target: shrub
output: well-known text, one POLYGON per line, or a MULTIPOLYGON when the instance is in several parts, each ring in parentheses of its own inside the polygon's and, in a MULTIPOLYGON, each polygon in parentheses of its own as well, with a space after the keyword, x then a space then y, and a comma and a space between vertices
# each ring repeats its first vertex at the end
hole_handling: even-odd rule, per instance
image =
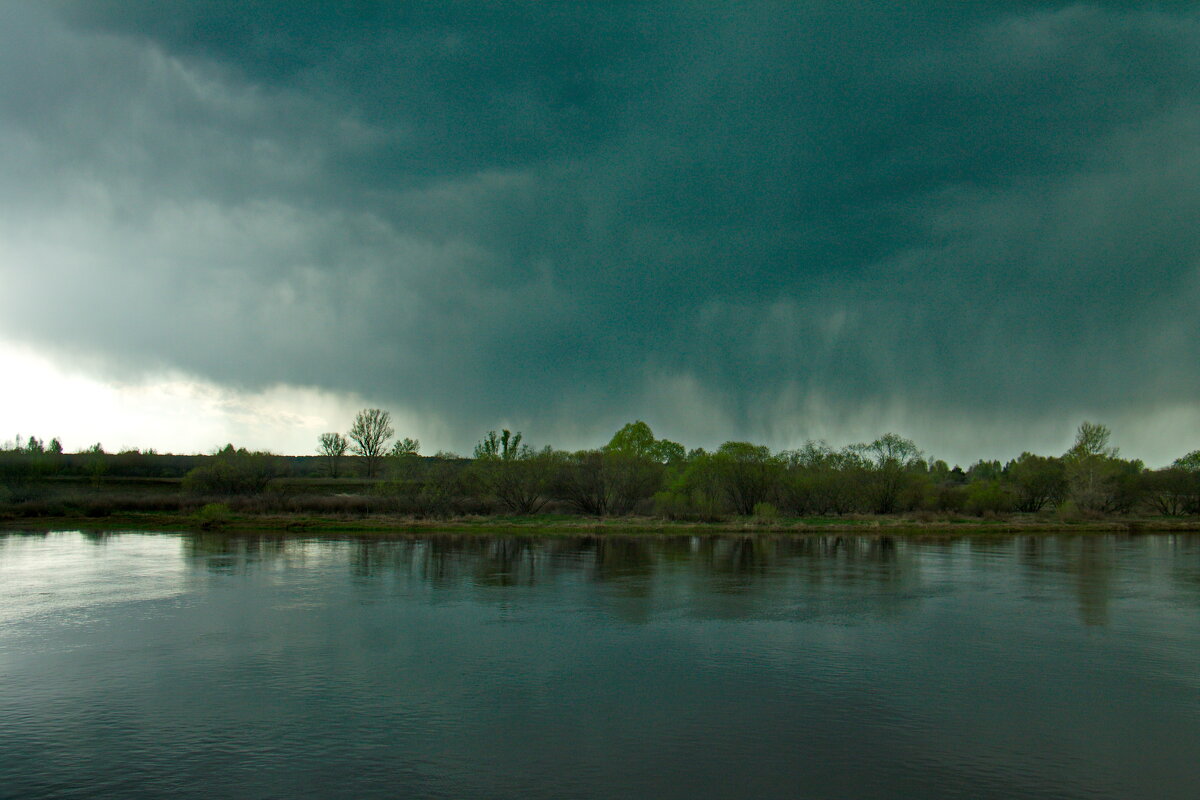
POLYGON ((993 515, 1012 511, 1015 504, 1013 494, 996 480, 981 480, 967 485, 967 493, 966 510, 980 516, 987 514, 993 515))
POLYGON ((653 513, 669 520, 715 522, 721 521, 724 512, 717 500, 701 492, 695 492, 690 495, 683 492, 667 490, 655 493, 653 497, 653 513))
POLYGON ((98 518, 110 516, 113 512, 114 508, 112 502, 102 499, 94 499, 84 503, 83 507, 84 515, 90 518, 98 518))
POLYGON ((222 525, 229 521, 230 509, 227 505, 218 503, 207 503, 196 514, 197 518, 200 522, 202 527, 207 528, 222 525))
POLYGON ((188 472, 183 481, 183 490, 190 494, 221 495, 255 494, 263 491, 275 474, 274 460, 269 454, 257 452, 252 453, 243 449, 235 450, 232 445, 228 445, 213 457, 211 461, 188 472))
POLYGON ((943 484, 933 490, 932 509, 941 512, 960 512, 966 507, 968 499, 968 493, 965 486, 950 484, 943 484))
POLYGON ((687 496, 677 492, 669 491, 661 491, 655 493, 653 497, 654 509, 654 514, 668 520, 675 520, 685 518, 689 510, 689 504, 687 496))
POLYGON ((779 517, 779 511, 774 505, 764 502, 759 502, 754 505, 753 510, 753 516, 757 522, 769 523, 777 521, 779 517))

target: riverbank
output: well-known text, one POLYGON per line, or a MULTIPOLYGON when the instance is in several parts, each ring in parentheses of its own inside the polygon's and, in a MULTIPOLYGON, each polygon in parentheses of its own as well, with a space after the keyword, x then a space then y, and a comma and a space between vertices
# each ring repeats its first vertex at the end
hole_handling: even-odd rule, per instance
POLYGON ((590 534, 638 535, 767 534, 825 534, 886 535, 922 537, 1013 534, 1098 533, 1200 533, 1200 518, 1131 518, 1087 519, 1053 515, 1016 515, 1006 518, 962 518, 926 519, 910 516, 819 517, 771 520, 744 518, 714 522, 669 521, 651 517, 622 517, 600 518, 565 515, 549 515, 431 519, 379 515, 352 518, 303 515, 257 515, 208 510, 195 514, 161 512, 121 513, 98 517, 76 515, 0 518, 0 531, 91 530, 131 530, 257 531, 306 535, 326 533, 335 534, 476 533, 491 535, 498 533, 547 536, 590 534))

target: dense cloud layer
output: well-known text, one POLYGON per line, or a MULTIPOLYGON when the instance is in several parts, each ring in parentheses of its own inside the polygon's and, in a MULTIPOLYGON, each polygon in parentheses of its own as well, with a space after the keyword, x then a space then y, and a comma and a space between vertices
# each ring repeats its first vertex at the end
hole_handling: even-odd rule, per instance
POLYGON ((355 392, 461 431, 459 449, 500 421, 532 428, 536 440, 585 444, 634 416, 697 445, 742 435, 780 445, 868 426, 985 431, 993 439, 1067 436, 1082 415, 1123 418, 1195 406, 1200 392, 1200 14, 1192 3, 927 3, 914 10, 837 2, 737 4, 701 15, 693 3, 406 3, 354 12, 339 4, 77 2, 7 4, 0 17, 0 285, 7 300, 2 335, 80 356, 99 369, 125 374, 173 368, 246 389, 281 383, 355 392))

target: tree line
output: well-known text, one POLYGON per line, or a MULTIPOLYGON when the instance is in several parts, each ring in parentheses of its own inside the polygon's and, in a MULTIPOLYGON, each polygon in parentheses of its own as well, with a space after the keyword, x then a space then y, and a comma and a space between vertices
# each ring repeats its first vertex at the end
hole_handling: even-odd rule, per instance
POLYGON ((422 457, 418 439, 396 437, 389 412, 381 409, 362 409, 345 433, 321 433, 315 457, 282 457, 227 445, 212 456, 160 456, 151 452, 106 454, 98 444, 81 454, 64 454, 56 440, 48 447, 32 437, 0 452, 0 482, 33 465, 101 478, 109 469, 115 474, 181 476, 184 491, 203 496, 250 495, 267 491, 276 478, 322 475, 340 484, 357 478, 359 485, 342 490, 388 498, 391 509, 416 515, 504 514, 527 515, 550 510, 600 517, 641 514, 679 520, 710 521, 735 515, 763 518, 913 513, 990 515, 1067 511, 1093 516, 1137 513, 1176 516, 1200 514, 1200 450, 1192 451, 1165 468, 1149 470, 1138 460, 1122 459, 1106 426, 1086 421, 1079 426, 1073 445, 1064 454, 1045 456, 1026 452, 1007 462, 980 460, 965 469, 928 458, 912 441, 893 433, 838 449, 816 440, 795 449, 777 451, 748 442, 728 441, 711 452, 657 437, 644 421, 623 425, 603 447, 574 451, 529 447, 520 431, 487 431, 468 458, 445 452, 422 457))
POLYGON ((933 512, 984 515, 1071 509, 1087 515, 1150 513, 1173 516, 1200 514, 1200 450, 1192 451, 1164 469, 1150 470, 1139 460, 1122 459, 1106 426, 1086 421, 1079 426, 1073 446, 1061 455, 1044 456, 1026 452, 1007 462, 980 460, 965 469, 927 458, 914 442, 893 433, 838 449, 818 440, 778 453, 749 442, 729 441, 712 452, 656 437, 644 421, 629 422, 601 448, 576 451, 530 448, 520 432, 487 431, 469 459, 442 452, 431 458, 419 458, 419 442, 406 437, 386 446, 394 434, 387 411, 367 408, 358 414, 347 436, 322 434, 319 445, 329 475, 338 475, 348 451, 361 457, 368 477, 386 473, 383 490, 404 498, 415 513, 456 514, 491 503, 496 510, 520 515, 535 514, 552 504, 580 514, 602 516, 641 513, 683 520, 712 520, 731 515, 764 517, 933 512))

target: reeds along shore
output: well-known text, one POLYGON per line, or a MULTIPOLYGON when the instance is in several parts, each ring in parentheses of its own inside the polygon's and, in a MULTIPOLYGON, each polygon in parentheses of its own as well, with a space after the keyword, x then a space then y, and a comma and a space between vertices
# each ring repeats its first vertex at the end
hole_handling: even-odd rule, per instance
POLYGON ((417 443, 409 438, 373 465, 351 455, 279 456, 229 446, 210 456, 180 456, 132 451, 107 455, 98 446, 87 452, 68 454, 29 444, 0 452, 0 515, 9 519, 60 517, 100 518, 120 513, 194 516, 215 507, 238 516, 308 516, 339 519, 389 516, 414 519, 561 518, 632 518, 714 524, 751 520, 760 525, 807 519, 940 522, 1005 519, 1030 524, 1187 517, 1200 514, 1200 450, 1189 453, 1167 468, 1148 470, 1139 461, 1120 458, 1102 425, 1081 424, 1075 445, 1061 456, 1023 455, 1006 463, 981 460, 965 469, 925 458, 913 442, 893 434, 837 450, 818 442, 780 453, 747 442, 728 442, 711 453, 655 438, 645 422, 627 424, 603 448, 571 452, 528 448, 518 435, 488 433, 471 457, 417 455, 417 443))

